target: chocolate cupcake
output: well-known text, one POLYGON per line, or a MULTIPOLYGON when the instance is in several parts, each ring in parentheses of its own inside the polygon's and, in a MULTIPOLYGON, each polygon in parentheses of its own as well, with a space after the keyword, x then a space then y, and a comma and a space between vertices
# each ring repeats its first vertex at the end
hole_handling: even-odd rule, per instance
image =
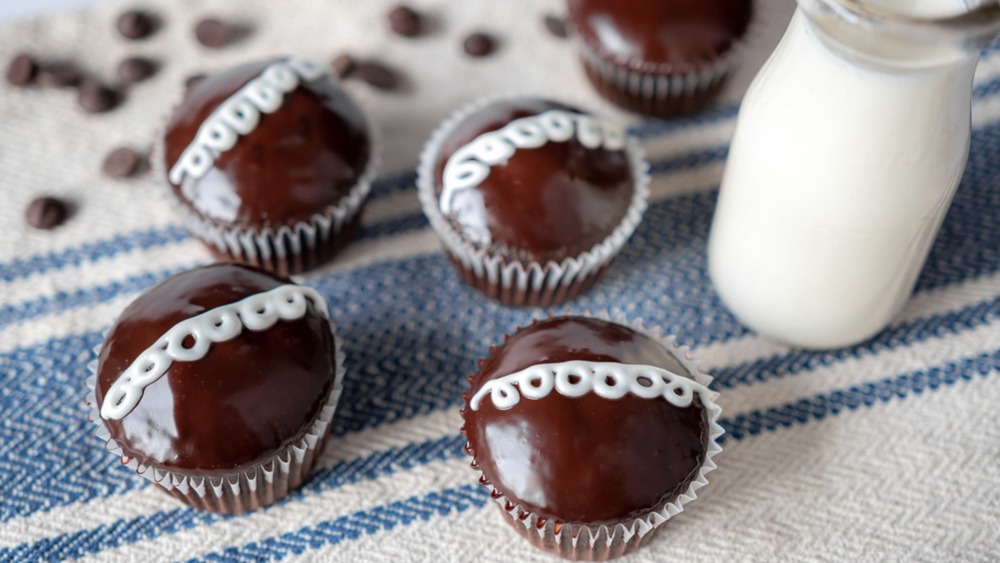
POLYGON ((456 112, 434 133, 424 149, 418 171, 418 192, 425 214, 466 283, 506 305, 546 307, 570 300, 593 285, 635 230, 647 205, 650 181, 648 167, 637 141, 626 136, 623 126, 557 102, 534 98, 494 99, 475 103, 456 112))
POLYGON ((568 0, 569 21, 573 29, 582 64, 590 81, 605 98, 630 111, 657 117, 670 117, 694 113, 705 107, 721 89, 725 79, 735 65, 751 20, 752 0, 568 0))
POLYGON ((647 542, 666 520, 680 512, 706 482, 706 474, 715 467, 712 457, 721 450, 717 441, 723 431, 717 422, 721 412, 708 385, 711 381, 673 340, 648 330, 585 317, 560 317, 537 322, 517 331, 479 363, 479 371, 470 377, 471 388, 464 394, 463 429, 473 468, 481 473, 480 482, 489 487, 506 521, 534 545, 570 559, 605 560, 631 552, 647 542))
POLYGON ((125 309, 111 329, 91 366, 94 375, 88 379, 90 416, 107 448, 121 457, 121 461, 174 496, 196 508, 223 513, 238 513, 274 503, 305 480, 323 447, 342 387, 344 353, 334 334, 325 302, 317 292, 256 269, 234 264, 219 264, 179 273, 144 293, 125 309))
POLYGON ((208 77, 190 88, 167 122, 157 160, 168 182, 169 196, 189 231, 208 245, 219 259, 250 264, 284 275, 306 271, 330 259, 356 233, 373 174, 375 159, 371 127, 359 108, 325 71, 311 63, 295 58, 245 64, 208 77))

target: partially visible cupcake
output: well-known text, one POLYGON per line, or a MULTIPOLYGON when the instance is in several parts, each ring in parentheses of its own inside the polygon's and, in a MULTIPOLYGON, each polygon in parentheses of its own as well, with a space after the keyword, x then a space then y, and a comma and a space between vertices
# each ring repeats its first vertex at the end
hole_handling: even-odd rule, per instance
POLYGON ((667 520, 681 511, 707 481, 705 475, 715 467, 712 457, 721 450, 717 440, 723 431, 717 422, 721 412, 709 387, 710 380, 672 339, 640 327, 583 317, 556 317, 522 328, 479 362, 479 371, 470 377, 471 388, 464 394, 463 433, 481 483, 489 487, 506 521, 535 546, 569 559, 606 560, 629 553, 648 542, 667 520))
POLYGON ((91 368, 95 375, 88 379, 90 416, 107 448, 119 456, 122 462, 192 507, 216 512, 237 513, 272 504, 304 481, 322 450, 342 387, 344 353, 332 327, 325 301, 318 293, 265 272, 241 265, 220 264, 179 273, 144 293, 125 309, 109 332, 91 368))
POLYGON ((634 232, 647 205, 650 177, 639 143, 626 136, 623 125, 550 100, 526 97, 488 100, 462 108, 445 121, 426 144, 418 171, 418 192, 425 214, 466 283, 506 305, 546 307, 570 300, 593 285, 634 232))
POLYGON ((590 81, 605 98, 630 111, 657 117, 670 117, 695 113, 706 106, 720 91, 725 79, 737 62, 752 17, 752 0, 568 0, 569 21, 574 31, 582 64, 590 81))
POLYGON ((157 157, 170 189, 170 197, 188 230, 208 245, 219 259, 254 265, 284 275, 306 271, 328 260, 355 235, 374 172, 375 157, 371 127, 360 109, 325 70, 300 58, 248 63, 211 76, 193 86, 169 118, 157 157))

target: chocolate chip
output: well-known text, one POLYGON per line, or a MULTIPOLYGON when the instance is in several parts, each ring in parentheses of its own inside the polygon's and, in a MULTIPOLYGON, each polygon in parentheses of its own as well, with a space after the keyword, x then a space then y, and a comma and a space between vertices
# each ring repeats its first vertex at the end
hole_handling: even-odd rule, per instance
POLYGON ((78 104, 85 111, 89 113, 103 113, 109 111, 118 105, 121 94, 117 91, 103 84, 96 80, 88 78, 81 83, 78 90, 78 104))
POLYGON ((560 38, 568 38, 568 29, 566 20, 557 16, 549 14, 544 17, 544 24, 549 33, 554 36, 560 38))
POLYGON ((186 78, 184 84, 185 88, 185 92, 187 92, 194 88, 204 80, 207 78, 207 75, 203 73, 196 73, 191 75, 186 78))
POLYGON ((230 44, 237 37, 237 30, 235 26, 217 18, 205 18, 198 22, 194 31, 196 39, 204 46, 210 48, 222 48, 230 44))
POLYGON ((357 70, 358 66, 356 59, 350 55, 346 54, 340 54, 332 60, 331 65, 334 71, 340 78, 345 79, 352 75, 357 70))
POLYGON ((488 55, 493 52, 495 48, 495 44, 494 40, 491 36, 484 33, 473 33, 466 37, 463 43, 463 48, 468 55, 475 57, 483 57, 488 55))
POLYGON ((142 10, 130 10, 121 14, 116 25, 118 31, 120 35, 127 39, 134 40, 144 39, 152 34, 156 28, 156 18, 151 14, 142 10))
POLYGON ((119 147, 110 152, 105 159, 102 168, 104 174, 112 178, 125 178, 133 175, 138 170, 142 158, 137 151, 129 147, 119 147))
POLYGON ((48 87, 70 87, 78 85, 82 78, 82 73, 78 67, 74 64, 69 62, 56 62, 41 65, 38 71, 37 79, 39 84, 48 87))
POLYGON ((422 30, 422 18, 420 14, 409 7, 405 5, 398 5, 388 13, 388 19, 391 30, 402 36, 409 37, 414 37, 420 34, 422 30))
POLYGON ((129 57, 121 61, 117 68, 117 75, 120 81, 125 84, 130 84, 142 81, 156 73, 158 69, 157 63, 149 58, 137 57, 129 57))
POLYGON ((28 224, 33 227, 46 230, 55 228, 64 222, 68 214, 68 208, 66 203, 59 199, 51 197, 40 197, 32 201, 27 208, 25 212, 25 219, 28 224))
POLYGON ((9 83, 16 86, 24 86, 32 83, 35 78, 38 68, 33 58, 29 54, 22 53, 15 56, 10 62, 8 67, 6 76, 9 83))
POLYGON ((378 62, 369 60, 358 62, 355 73, 361 80, 374 87, 385 90, 392 90, 399 86, 401 81, 398 72, 378 62))

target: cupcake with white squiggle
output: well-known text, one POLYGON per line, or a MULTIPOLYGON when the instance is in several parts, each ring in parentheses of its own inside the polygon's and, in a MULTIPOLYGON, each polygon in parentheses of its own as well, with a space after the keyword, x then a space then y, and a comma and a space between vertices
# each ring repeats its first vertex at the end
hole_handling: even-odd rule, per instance
POLYGON ((508 523, 535 546, 571 559, 606 560, 632 552, 649 541, 666 522, 693 501, 715 465, 713 458, 721 449, 717 441, 723 432, 718 420, 721 412, 709 387, 711 380, 673 339, 637 323, 621 324, 587 317, 555 317, 523 327, 490 352, 470 379, 470 389, 464 394, 463 429, 472 463, 508 523))
POLYGON ((554 101, 527 97, 485 100, 458 110, 439 127, 425 146, 418 171, 418 192, 424 212, 465 282, 490 297, 508 305, 546 307, 570 300, 593 285, 637 228, 647 204, 650 178, 647 164, 638 143, 627 136, 623 125, 554 101))
POLYGON ((626 110, 660 118, 668 118, 694 114, 706 108, 720 93, 728 77, 741 61, 748 40, 755 32, 754 1, 748 0, 567 0, 568 18, 581 63, 588 79, 599 94, 626 110))
POLYGON ((253 62, 210 75, 189 90, 167 121, 154 161, 167 183, 169 200, 185 226, 221 260, 250 264, 285 276, 319 267, 352 239, 358 228, 378 160, 373 128, 359 107, 328 72, 310 61, 292 58, 253 62))
POLYGON ((91 367, 94 375, 88 379, 90 415, 106 448, 117 455, 122 463, 184 502, 204 510, 234 514, 274 503, 305 480, 322 450, 342 387, 344 354, 342 345, 335 335, 325 300, 314 290, 243 265, 215 265, 179 273, 144 293, 125 309, 110 330, 91 367))

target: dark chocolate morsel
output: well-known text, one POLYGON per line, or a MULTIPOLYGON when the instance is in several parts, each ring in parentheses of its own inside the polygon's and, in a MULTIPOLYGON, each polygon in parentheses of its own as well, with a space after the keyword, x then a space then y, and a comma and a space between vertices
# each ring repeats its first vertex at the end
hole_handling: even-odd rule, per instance
POLYGON ((43 86, 61 88, 77 86, 83 78, 83 74, 76 64, 66 61, 45 63, 40 66, 37 76, 37 82, 43 86))
POLYGON ((8 66, 6 76, 8 83, 15 86, 24 86, 32 83, 35 79, 38 69, 37 65, 32 57, 25 53, 20 53, 12 58, 8 66))
POLYGON ((582 361, 653 365, 683 376, 692 376, 683 364, 656 340, 623 325, 582 317, 556 317, 525 327, 492 351, 471 379, 471 389, 465 393, 464 431, 476 467, 481 471, 485 482, 509 500, 540 517, 570 524, 631 524, 632 520, 673 501, 687 488, 706 459, 708 428, 707 411, 698 399, 686 407, 678 407, 661 397, 643 398, 631 393, 616 399, 605 398, 592 391, 578 397, 568 397, 555 390, 540 398, 528 398, 522 393, 517 403, 506 409, 497 408, 488 394, 473 411, 468 400, 487 382, 535 365, 582 361))
POLYGON ((358 69, 358 64, 355 58, 350 55, 345 53, 339 55, 332 60, 331 66, 335 74, 342 79, 345 79, 351 76, 358 69))
POLYGON ((376 88, 384 90, 391 90, 397 88, 401 82, 399 74, 393 69, 380 62, 372 60, 365 60, 358 63, 355 75, 366 83, 376 88))
POLYGON ((422 19, 420 14, 408 6, 403 5, 399 5, 388 12, 388 19, 391 29, 396 33, 402 36, 409 37, 413 37, 419 35, 422 30, 422 19))
POLYGON ((68 215, 68 206, 63 200, 52 197, 39 197, 32 201, 27 208, 25 212, 25 220, 31 226, 38 229, 47 230, 52 229, 62 224, 66 219, 68 215))
POLYGON ((114 89, 105 85, 94 79, 87 78, 83 80, 78 89, 78 103, 81 108, 88 113, 102 113, 107 112, 115 108, 121 102, 121 93, 114 89))
POLYGON ((492 53, 495 48, 495 41, 492 36, 481 32, 477 32, 469 35, 463 40, 463 48, 466 54, 475 57, 483 57, 492 53))
POLYGON ((549 33, 554 36, 560 38, 564 38, 568 37, 568 28, 566 20, 557 16, 549 14, 544 17, 544 24, 549 33))
POLYGON ((157 63, 151 59, 138 56, 133 56, 125 59, 120 62, 117 68, 117 75, 119 80, 124 84, 130 84, 142 81, 150 77, 156 73, 158 69, 157 63))
POLYGON ((237 37, 238 33, 236 26, 232 24, 217 18, 206 18, 199 21, 196 25, 194 31, 195 36, 199 43, 208 48, 222 48, 227 46, 237 37))
POLYGON ((207 75, 203 73, 196 73, 187 77, 184 82, 185 90, 188 91, 195 87, 207 78, 207 75))
POLYGON ((105 159, 102 168, 104 174, 112 178, 125 178, 134 174, 139 168, 142 158, 140 154, 130 147, 120 147, 110 152, 105 159))
POLYGON ((156 18, 151 13, 141 10, 130 10, 121 14, 117 21, 116 28, 121 36, 127 39, 136 40, 145 38, 151 35, 156 29, 156 18))

